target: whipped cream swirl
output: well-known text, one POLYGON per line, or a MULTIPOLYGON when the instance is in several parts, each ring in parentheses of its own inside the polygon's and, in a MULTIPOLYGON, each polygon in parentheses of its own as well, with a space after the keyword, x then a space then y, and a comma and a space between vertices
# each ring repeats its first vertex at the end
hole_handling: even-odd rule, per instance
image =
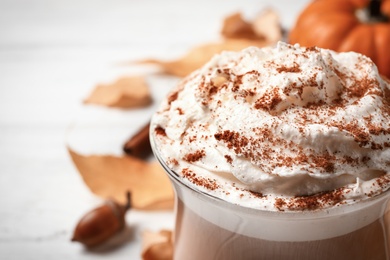
POLYGON ((279 42, 275 48, 248 48, 240 52, 225 52, 216 56, 202 68, 196 71, 182 81, 169 95, 153 118, 152 127, 158 152, 169 167, 181 177, 183 181, 213 195, 234 203, 250 207, 272 210, 299 210, 323 208, 362 200, 382 193, 390 187, 390 83, 381 78, 376 67, 370 59, 357 53, 338 53, 314 47, 306 48, 279 42))

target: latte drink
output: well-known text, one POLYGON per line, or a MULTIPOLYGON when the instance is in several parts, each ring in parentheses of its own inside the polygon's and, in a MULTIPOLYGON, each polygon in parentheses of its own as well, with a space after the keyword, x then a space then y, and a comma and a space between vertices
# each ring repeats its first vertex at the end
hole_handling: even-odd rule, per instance
POLYGON ((275 48, 248 48, 239 52, 225 52, 216 56, 203 67, 187 77, 172 91, 152 118, 150 135, 153 151, 171 179, 177 196, 174 259, 338 259, 390 259, 389 249, 390 173, 390 83, 381 78, 376 67, 369 58, 357 53, 339 53, 315 47, 309 48, 279 42, 275 48))
MULTIPOLYGON (((356 230, 347 230, 347 233, 340 232, 341 227, 332 227, 330 223, 324 224, 328 220, 315 221, 315 215, 308 219, 304 217, 299 220, 283 218, 278 221, 286 222, 279 226, 276 220, 273 226, 262 227, 263 218, 269 218, 274 216, 257 216, 263 213, 252 212, 248 214, 254 214, 249 220, 230 211, 238 209, 229 209, 225 211, 218 211, 218 207, 222 207, 223 202, 214 201, 207 198, 200 199, 194 191, 183 190, 182 192, 189 193, 182 198, 178 198, 176 212, 175 245, 175 259, 211 259, 257 259, 327 260, 332 259, 382 259, 388 259, 388 253, 389 243, 387 239, 390 217, 384 224, 385 219, 382 214, 382 210, 389 211, 385 206, 386 197, 381 199, 376 204, 366 205, 368 209, 356 209, 357 212, 346 213, 333 217, 329 217, 329 221, 345 221, 349 219, 355 222, 356 230), (357 223, 360 221, 364 222, 368 214, 373 213, 361 211, 377 210, 377 219, 362 227, 357 223), (331 230, 317 230, 319 237, 313 238, 311 227, 313 223, 320 225, 331 230), (277 232, 281 237, 273 236, 269 237, 261 235, 256 238, 256 230, 260 235, 266 228, 268 232, 277 232), (205 210, 214 211, 213 222, 203 216, 205 210), (333 230, 337 231, 334 237, 322 236, 326 232, 333 230), (200 206, 196 209, 192 208, 194 201, 199 200, 200 206), (222 225, 218 222, 227 222, 226 217, 232 222, 222 225), (245 233, 245 229, 252 229, 251 233, 245 233), (310 240, 304 239, 307 234, 310 240), (287 237, 282 237, 284 232, 287 237), (293 237, 298 236, 299 240, 293 237)), ((186 189, 183 187, 174 187, 178 189, 186 189)))

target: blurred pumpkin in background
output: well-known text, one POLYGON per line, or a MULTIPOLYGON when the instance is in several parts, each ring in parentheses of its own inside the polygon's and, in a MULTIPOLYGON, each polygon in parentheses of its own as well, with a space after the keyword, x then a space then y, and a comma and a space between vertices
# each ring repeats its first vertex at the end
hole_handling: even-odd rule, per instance
POLYGON ((299 16, 293 29, 291 30, 289 38, 290 43, 298 43, 302 46, 316 46, 337 51, 352 51, 359 52, 371 58, 377 64, 380 74, 390 77, 390 0, 317 0, 310 3, 299 16))

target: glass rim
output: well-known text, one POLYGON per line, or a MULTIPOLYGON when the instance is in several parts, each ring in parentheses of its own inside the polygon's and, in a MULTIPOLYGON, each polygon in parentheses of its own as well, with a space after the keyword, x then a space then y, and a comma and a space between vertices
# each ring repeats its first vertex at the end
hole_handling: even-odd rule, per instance
POLYGON ((390 188, 380 194, 370 197, 348 204, 340 204, 321 209, 309 210, 287 210, 285 211, 269 210, 254 208, 241 205, 230 202, 219 197, 208 193, 199 189, 197 189, 195 185, 190 185, 182 181, 180 175, 168 167, 168 166, 162 157, 156 143, 154 132, 152 128, 154 124, 150 124, 150 128, 149 135, 151 147, 154 155, 171 180, 177 184, 191 191, 201 195, 203 199, 233 209, 238 210, 242 213, 249 214, 258 214, 263 216, 293 219, 299 219, 324 218, 329 218, 327 217, 342 215, 363 209, 388 197, 390 197, 390 188))

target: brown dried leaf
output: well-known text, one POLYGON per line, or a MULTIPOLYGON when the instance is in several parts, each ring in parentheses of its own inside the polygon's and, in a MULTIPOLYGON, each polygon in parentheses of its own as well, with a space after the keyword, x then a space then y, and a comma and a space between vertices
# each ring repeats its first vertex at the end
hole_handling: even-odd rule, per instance
POLYGON ((104 85, 106 84, 97 85, 93 91, 90 95, 84 102, 86 104, 93 104, 106 106, 111 107, 124 108, 128 108, 141 107, 149 105, 152 101, 150 93, 149 88, 146 83, 144 78, 139 76, 134 76, 132 77, 127 77, 121 78, 114 82, 110 84, 104 85))
POLYGON ((95 155, 87 156, 81 155, 68 148, 70 154, 73 161, 81 175, 84 181, 93 193, 104 198, 112 198, 121 203, 125 203, 123 194, 127 191, 130 191, 132 195, 132 208, 146 210, 169 209, 173 209, 174 195, 173 190, 168 177, 162 168, 157 162, 149 163, 130 156, 118 157, 107 155, 95 155))
POLYGON ((251 40, 256 39, 262 39, 266 41, 270 44, 275 43, 282 39, 282 32, 280 24, 280 20, 277 13, 271 9, 267 9, 259 14, 253 21, 249 22, 243 19, 240 13, 235 13, 225 18, 222 29, 221 33, 225 38, 232 39, 247 39, 251 40))
POLYGON ((276 12, 271 9, 268 9, 259 14, 254 20, 252 25, 254 31, 256 35, 261 35, 265 38, 266 38, 268 42, 272 43, 276 43, 278 41, 282 39, 282 30, 280 24, 280 20, 279 16, 276 12))
POLYGON ((256 34, 252 27, 252 24, 246 21, 242 18, 241 13, 234 13, 224 19, 222 28, 221 33, 225 38, 238 39, 236 38, 253 39, 262 39, 265 38, 261 35, 256 35, 256 34))
POLYGON ((156 233, 149 231, 143 232, 143 238, 142 259, 145 260, 169 260, 173 259, 173 251, 172 232, 167 230, 161 230, 160 232, 156 233))
POLYGON ((207 62, 216 54, 220 53, 225 50, 228 51, 238 51, 251 46, 263 47, 267 45, 267 42, 263 40, 236 40, 230 39, 222 42, 216 43, 211 43, 199 46, 192 49, 184 56, 180 59, 172 61, 163 61, 155 59, 142 60, 136 63, 143 64, 154 64, 160 66, 165 73, 181 77, 183 77, 189 74, 195 70, 203 66, 207 62))

